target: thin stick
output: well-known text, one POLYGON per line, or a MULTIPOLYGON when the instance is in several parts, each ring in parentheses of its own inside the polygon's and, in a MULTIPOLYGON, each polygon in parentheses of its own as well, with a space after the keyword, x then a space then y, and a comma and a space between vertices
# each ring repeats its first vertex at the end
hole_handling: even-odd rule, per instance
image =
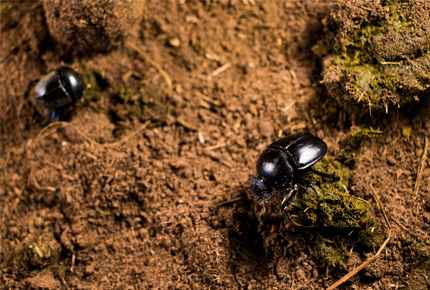
POLYGON ((211 73, 209 77, 214 77, 220 74, 226 70, 231 66, 231 63, 228 62, 211 73))
POLYGON ((72 256, 72 261, 70 269, 70 273, 71 271, 73 274, 74 268, 76 257, 74 253, 72 256))
POLYGON ((424 166, 426 161, 428 148, 428 143, 427 138, 424 138, 424 143, 425 143, 424 147, 424 151, 418 168, 417 177, 415 184, 413 194, 415 200, 418 196, 418 193, 421 182, 422 174, 423 174, 424 166))
POLYGON ((375 190, 372 184, 370 182, 370 186, 372 190, 373 196, 377 203, 379 207, 379 208, 382 212, 385 220, 390 230, 392 229, 391 226, 391 225, 386 214, 384 210, 381 202, 377 195, 375 190))
POLYGON ((367 266, 379 257, 381 253, 385 248, 391 237, 391 231, 389 231, 389 235, 376 254, 368 259, 339 280, 328 288, 327 289, 327 290, 331 290, 336 288, 348 280, 353 276, 359 272, 361 270, 367 266))
POLYGON ((41 190, 45 190, 53 192, 57 191, 56 190, 56 188, 49 186, 40 186, 33 173, 33 171, 31 171, 29 177, 30 182, 32 182, 32 184, 36 189, 41 190))
POLYGON ((208 151, 224 147, 228 146, 227 145, 226 143, 218 143, 218 144, 211 146, 205 147, 204 150, 208 151))
POLYGON ((367 89, 363 90, 362 94, 360 95, 357 101, 358 104, 364 96, 367 90, 365 90, 367 89))
POLYGON ((37 139, 39 141, 44 138, 48 135, 54 131, 49 131, 47 130, 51 128, 62 127, 62 128, 70 126, 71 127, 82 137, 89 142, 102 147, 111 147, 119 144, 135 136, 140 132, 144 130, 150 123, 152 121, 148 120, 134 132, 121 139, 120 140, 109 143, 101 143, 94 140, 89 137, 79 129, 72 124, 67 122, 59 121, 61 122, 55 122, 50 124, 46 127, 38 134, 37 139))
POLYGON ((400 62, 380 62, 380 64, 387 65, 399 65, 402 63, 400 62))
POLYGON ((104 147, 111 147, 124 142, 134 137, 139 133, 145 129, 151 122, 152 121, 148 120, 143 124, 136 130, 130 134, 121 139, 120 140, 109 143, 106 143, 100 144, 104 147))
POLYGON ((289 273, 289 269, 293 258, 299 254, 299 252, 295 252, 297 253, 293 254, 293 256, 291 256, 287 263, 286 269, 286 273, 289 273))
POLYGON ((192 131, 198 131, 199 129, 199 128, 190 123, 186 121, 181 117, 180 117, 176 119, 176 122, 183 126, 185 128, 192 131))
POLYGON ((221 202, 216 204, 217 207, 219 207, 233 203, 234 203, 243 199, 243 197, 236 197, 238 198, 233 198, 233 199, 221 202))
POLYGON ((167 72, 162 69, 160 65, 156 62, 147 54, 141 49, 133 43, 131 42, 127 42, 128 46, 133 49, 140 55, 148 62, 158 70, 163 77, 164 78, 169 90, 169 96, 171 96, 173 92, 173 88, 172 81, 170 77, 167 72))
POLYGON ((369 258, 364 262, 360 265, 351 271, 336 282, 330 286, 327 290, 331 290, 336 288, 348 280, 357 273, 377 259, 385 248, 391 238, 391 226, 387 217, 380 201, 371 183, 370 185, 373 192, 373 196, 378 204, 379 207, 382 212, 389 229, 388 230, 387 238, 386 239, 379 249, 375 255, 369 258))

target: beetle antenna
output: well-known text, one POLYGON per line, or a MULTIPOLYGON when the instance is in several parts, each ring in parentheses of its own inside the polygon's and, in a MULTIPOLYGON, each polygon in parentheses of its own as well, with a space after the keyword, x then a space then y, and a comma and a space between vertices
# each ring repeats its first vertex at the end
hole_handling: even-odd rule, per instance
POLYGON ((327 217, 328 217, 328 215, 324 208, 322 208, 320 204, 320 200, 317 192, 312 183, 304 179, 299 179, 298 182, 301 185, 308 188, 311 188, 313 191, 318 204, 318 208, 323 215, 327 217))
POLYGON ((301 185, 305 187, 310 188, 312 189, 315 195, 315 197, 318 203, 318 206, 320 206, 320 202, 318 194, 312 183, 304 179, 298 179, 297 182, 301 185))

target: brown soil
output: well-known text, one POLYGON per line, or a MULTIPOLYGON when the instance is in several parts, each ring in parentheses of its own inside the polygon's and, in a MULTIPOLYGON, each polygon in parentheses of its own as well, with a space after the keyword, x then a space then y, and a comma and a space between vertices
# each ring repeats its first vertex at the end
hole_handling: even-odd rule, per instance
POLYGON ((139 31, 109 52, 99 54, 59 42, 48 31, 43 5, 39 3, 1 3, 1 192, 1 288, 36 289, 224 289, 321 289, 329 286, 376 251, 386 236, 386 227, 372 197, 370 183, 376 189, 393 228, 392 239, 379 259, 343 285, 340 289, 426 289, 430 284, 430 178, 429 157, 425 162, 417 196, 413 191, 425 146, 424 139, 430 135, 430 98, 384 114, 350 108, 346 111, 329 98, 321 84, 321 66, 312 49, 323 33, 322 19, 330 13, 331 4, 320 2, 265 1, 175 2, 141 2, 143 11, 139 31), (378 242, 371 248, 356 247, 349 249, 350 255, 346 269, 328 265, 306 239, 290 240, 288 232, 300 231, 279 213, 276 199, 268 203, 265 210, 247 192, 248 178, 255 174, 255 164, 259 154, 268 144, 283 135, 301 131, 313 132, 327 142, 330 156, 338 153, 347 132, 356 127, 374 127, 384 131, 380 136, 364 142, 356 154, 350 193, 370 202, 377 222, 378 242), (80 104, 67 120, 73 125, 52 127, 48 134, 38 135, 46 125, 47 117, 40 114, 32 95, 24 96, 29 82, 64 63, 75 67, 84 66, 97 71, 100 90, 88 105, 80 104), (148 126, 127 139, 148 120, 148 126), (121 143, 108 144, 127 137, 121 143))

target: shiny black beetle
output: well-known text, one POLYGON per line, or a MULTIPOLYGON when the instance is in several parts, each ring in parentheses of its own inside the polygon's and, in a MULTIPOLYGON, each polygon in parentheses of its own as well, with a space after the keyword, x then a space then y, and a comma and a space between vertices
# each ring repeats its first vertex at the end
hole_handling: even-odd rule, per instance
POLYGON ((324 141, 310 133, 296 133, 280 139, 271 144, 261 154, 257 162, 257 177, 252 177, 249 182, 249 189, 252 195, 259 197, 260 201, 266 201, 272 198, 272 192, 273 190, 285 196, 281 204, 285 210, 291 202, 297 191, 297 185, 311 188, 314 192, 319 205, 319 200, 318 195, 312 183, 302 178, 302 176, 305 172, 309 171, 326 178, 330 178, 337 181, 341 179, 337 176, 324 173, 314 170, 310 167, 323 158, 327 151, 327 146, 324 141))
POLYGON ((85 85, 82 75, 77 72, 72 68, 67 66, 60 66, 60 67, 52 71, 39 80, 33 80, 33 82, 37 82, 35 89, 37 100, 45 107, 49 109, 57 109, 71 105, 77 102, 83 95, 86 86, 85 85))

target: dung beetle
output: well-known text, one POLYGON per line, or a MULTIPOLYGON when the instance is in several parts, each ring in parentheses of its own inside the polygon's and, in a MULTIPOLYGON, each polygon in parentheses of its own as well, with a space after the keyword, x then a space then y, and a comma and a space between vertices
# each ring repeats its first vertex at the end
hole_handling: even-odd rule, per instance
POLYGON ((39 80, 36 80, 37 82, 35 89, 37 99, 45 108, 54 109, 70 105, 76 103, 83 95, 85 88, 85 84, 81 75, 72 68, 67 66, 60 66, 60 67, 52 71, 39 80))
POLYGON ((55 117, 56 111, 67 112, 68 107, 76 103, 82 97, 86 87, 82 75, 69 66, 61 66, 56 69, 51 71, 46 75, 40 79, 33 79, 29 84, 25 94, 27 97, 34 83, 36 83, 35 89, 36 97, 39 103, 46 108, 52 110, 52 117, 55 117))
POLYGON ((284 196, 281 206, 285 209, 287 208, 296 194, 298 185, 313 189, 319 206, 319 200, 318 195, 312 183, 302 178, 303 173, 310 171, 323 177, 332 179, 336 181, 340 180, 339 176, 323 173, 313 169, 310 167, 323 158, 327 151, 327 146, 324 141, 310 133, 297 133, 289 135, 278 140, 269 145, 261 154, 257 162, 257 177, 251 177, 249 184, 249 189, 252 195, 259 197, 260 201, 266 201, 271 199, 273 190, 284 196))

